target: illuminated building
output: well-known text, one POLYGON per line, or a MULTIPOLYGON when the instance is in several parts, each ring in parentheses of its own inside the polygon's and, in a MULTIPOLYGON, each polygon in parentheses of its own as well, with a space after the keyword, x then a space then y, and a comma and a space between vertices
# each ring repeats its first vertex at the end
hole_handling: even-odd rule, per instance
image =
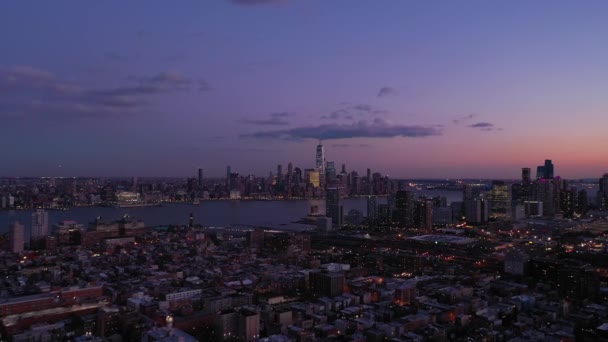
POLYGON ((492 217, 506 220, 510 219, 511 213, 511 187, 503 181, 492 181, 491 200, 491 213, 492 217))
POLYGON ((306 169, 305 172, 305 176, 306 182, 316 188, 319 188, 321 184, 320 181, 320 174, 318 170, 314 169, 306 169))

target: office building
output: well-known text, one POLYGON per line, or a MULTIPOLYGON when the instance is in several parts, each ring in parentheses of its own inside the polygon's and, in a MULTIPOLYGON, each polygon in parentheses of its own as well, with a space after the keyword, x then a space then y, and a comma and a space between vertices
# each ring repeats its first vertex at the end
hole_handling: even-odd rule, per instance
POLYGON ((489 218, 489 212, 490 203, 486 198, 482 197, 478 197, 471 200, 465 201, 465 214, 467 222, 473 224, 483 224, 488 222, 489 218))
POLYGON ((374 196, 368 196, 367 199, 367 216, 369 220, 374 220, 376 219, 378 215, 377 210, 377 204, 376 197, 374 196))
POLYGON ((399 225, 401 227, 410 227, 413 225, 414 207, 414 196, 412 192, 407 190, 401 190, 397 192, 395 198, 395 220, 399 225))
POLYGON ((318 171, 319 175, 319 182, 321 187, 325 187, 325 154, 323 145, 320 142, 317 146, 316 151, 316 156, 315 169, 318 171))
POLYGON ((338 188, 328 188, 326 195, 326 217, 330 217, 332 221, 332 225, 338 228, 342 227, 343 211, 342 213, 343 208, 340 204, 340 194, 338 188))
POLYGON ((491 217, 498 219, 509 220, 511 215, 511 205, 512 201, 511 194, 511 187, 503 181, 492 181, 491 198, 491 217))
POLYGON ((541 215, 548 217, 553 217, 555 214, 554 197, 555 199, 555 185, 552 179, 541 179, 536 182, 536 188, 535 192, 537 201, 542 202, 542 207, 543 211, 541 215))
POLYGON ((525 201, 524 204, 526 217, 536 217, 543 216, 543 202, 537 201, 525 201))
POLYGON ((605 173, 599 180, 599 189, 597 193, 597 204, 598 208, 603 209, 608 209, 608 173, 605 173))
POLYGON ((432 230, 433 224, 433 201, 425 199, 421 199, 415 202, 414 225, 419 228, 426 230, 432 230))
POLYGON ((531 169, 529 168, 522 168, 522 183, 531 183, 531 169))
POLYGON ((552 161, 547 159, 545 162, 543 169, 544 173, 544 178, 547 179, 553 179, 554 177, 554 166, 552 162, 552 161))
POLYGON ((42 209, 37 209, 32 215, 31 237, 34 241, 34 239, 41 238, 45 237, 49 235, 49 229, 48 212, 42 209))
POLYGON ((320 174, 318 170, 314 169, 305 169, 305 176, 304 176, 307 183, 307 184, 311 184, 314 188, 318 188, 321 186, 320 179, 320 174))
POLYGON ((204 169, 200 168, 198 170, 198 185, 200 190, 204 189, 203 188, 203 170, 204 169))
POLYGON ((18 222, 13 222, 9 227, 9 237, 10 251, 14 253, 20 253, 24 251, 25 231, 24 226, 18 222))

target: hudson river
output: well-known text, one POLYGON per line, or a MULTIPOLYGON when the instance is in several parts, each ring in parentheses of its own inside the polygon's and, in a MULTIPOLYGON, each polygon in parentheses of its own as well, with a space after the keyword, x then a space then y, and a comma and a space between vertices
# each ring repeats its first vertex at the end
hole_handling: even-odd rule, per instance
MULTIPOLYGON (((310 225, 294 223, 309 214, 311 206, 318 206, 320 214, 325 212, 325 202, 322 198, 317 200, 279 200, 275 201, 235 200, 223 200, 201 201, 199 205, 185 204, 171 204, 167 203, 160 207, 119 208, 101 207, 78 207, 65 211, 57 211, 49 210, 49 225, 54 224, 62 220, 70 219, 86 225, 100 215, 105 220, 116 220, 127 214, 132 217, 143 220, 147 226, 160 226, 174 224, 187 225, 190 212, 194 215, 195 223, 207 226, 219 226, 266 227, 281 230, 300 230, 307 229, 310 225)), ((0 232, 7 232, 10 222, 18 221, 25 225, 27 237, 31 227, 31 210, 0 211, 0 232)), ((359 210, 363 215, 367 215, 367 206, 366 197, 341 199, 341 203, 344 207, 344 215, 353 209, 359 210)), ((429 196, 446 196, 449 203, 462 200, 462 191, 423 190, 417 193, 429 196)), ((377 197, 377 204, 386 203, 386 197, 377 197)))

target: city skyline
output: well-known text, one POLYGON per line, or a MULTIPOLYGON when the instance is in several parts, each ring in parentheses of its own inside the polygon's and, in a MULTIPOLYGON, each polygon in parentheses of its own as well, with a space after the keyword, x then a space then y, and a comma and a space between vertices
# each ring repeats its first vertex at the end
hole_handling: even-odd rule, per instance
POLYGON ((608 30, 608 24, 602 16, 608 5, 597 0, 583 3, 551 2, 492 4, 476 1, 461 3, 407 3, 392 0, 382 4, 315 1, 250 1, 185 2, 182 7, 164 5, 159 2, 106 2, 93 5, 64 1, 29 6, 21 1, 1 4, 0 19, 5 28, 0 33, 5 48, 0 59, 0 136, 6 148, 0 168, 0 176, 195 176, 197 168, 204 168, 206 176, 222 176, 227 164, 242 174, 265 175, 279 164, 315 167, 313 152, 319 138, 324 141, 326 159, 362 173, 367 167, 395 178, 461 178, 518 179, 522 167, 535 168, 538 162, 549 158, 556 162, 557 175, 567 178, 596 178, 608 171, 604 81, 608 67, 608 52, 600 33, 608 30))

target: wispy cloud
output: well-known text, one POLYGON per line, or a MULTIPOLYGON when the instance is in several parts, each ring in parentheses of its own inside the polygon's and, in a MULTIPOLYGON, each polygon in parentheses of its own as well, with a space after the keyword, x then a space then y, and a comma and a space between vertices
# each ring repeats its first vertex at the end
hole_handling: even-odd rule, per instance
POLYGON ((397 94, 397 90, 391 87, 385 86, 386 87, 382 87, 378 92, 377 97, 381 97, 379 98, 395 95, 397 94))
POLYGON ((469 127, 478 129, 482 131, 501 131, 504 129, 495 126, 494 124, 487 122, 477 122, 479 123, 475 123, 468 126, 469 127))
POLYGON ((495 126, 491 123, 485 122, 480 122, 473 124, 469 125, 469 127, 476 128, 491 128, 495 126))
POLYGON ((244 119, 240 121, 243 123, 255 125, 278 126, 285 126, 290 124, 285 119, 293 114, 292 113, 286 112, 277 112, 275 113, 269 113, 268 118, 262 119, 244 119))
POLYGON ((469 114, 464 116, 458 117, 452 120, 452 121, 454 124, 458 124, 470 121, 471 120, 477 115, 474 114, 469 114))
POLYGON ((360 104, 355 106, 352 108, 359 111, 369 112, 372 111, 373 107, 367 104, 360 104))
POLYGON ((20 66, 8 68, 0 68, 0 117, 52 116, 56 118, 65 117, 75 118, 82 117, 99 117, 118 116, 132 113, 143 108, 147 104, 150 97, 163 93, 190 90, 200 86, 202 81, 191 80, 175 72, 163 72, 154 76, 140 77, 131 77, 121 86, 110 88, 90 88, 77 83, 64 81, 48 71, 42 70, 27 66, 20 66))
POLYGON ((282 130, 264 131, 241 135, 241 137, 248 138, 275 139, 291 140, 310 139, 320 139, 327 140, 357 138, 379 138, 402 137, 409 137, 416 138, 440 135, 442 134, 441 130, 435 127, 421 126, 394 125, 380 119, 376 119, 371 122, 365 121, 361 121, 351 124, 329 124, 314 126, 305 126, 282 130))

